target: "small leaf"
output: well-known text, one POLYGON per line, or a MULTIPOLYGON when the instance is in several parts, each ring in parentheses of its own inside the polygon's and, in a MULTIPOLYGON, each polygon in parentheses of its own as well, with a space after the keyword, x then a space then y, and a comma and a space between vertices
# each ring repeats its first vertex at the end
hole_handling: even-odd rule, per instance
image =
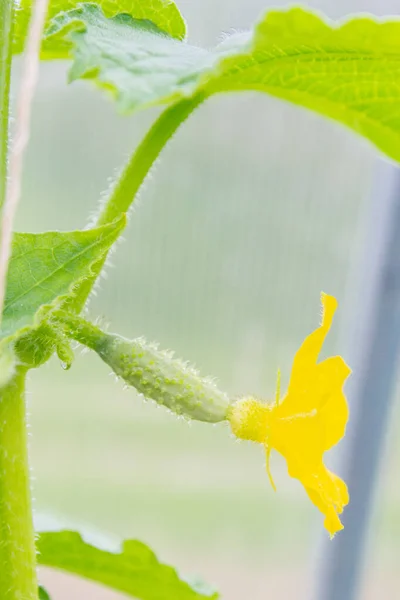
POLYGON ((237 33, 227 38, 212 51, 203 50, 171 37, 159 24, 138 20, 122 13, 109 20, 96 5, 83 4, 80 8, 56 17, 47 31, 49 44, 54 35, 54 44, 64 37, 75 44, 73 65, 70 74, 71 80, 82 77, 91 78, 114 95, 121 110, 128 112, 156 104, 170 103, 200 93, 206 95, 223 92, 251 90, 265 92, 315 111, 345 124, 374 143, 392 158, 400 161, 400 88, 396 76, 400 68, 400 20, 379 21, 368 17, 353 18, 344 23, 331 22, 301 8, 268 11, 251 33, 237 33))
POLYGON ((43 586, 39 586, 39 600, 51 600, 51 599, 48 593, 44 588, 43 586))
MULTIPOLYGON (((186 29, 185 23, 175 3, 171 0, 99 0, 98 4, 104 11, 106 17, 112 17, 119 13, 124 13, 138 19, 150 20, 174 38, 182 39, 185 37, 186 29)), ((17 54, 23 51, 32 10, 33 0, 21 0, 15 19, 13 42, 14 44, 13 52, 17 54)), ((71 47, 71 43, 64 39, 59 42, 52 40, 48 42, 44 41, 42 48, 42 58, 68 58, 71 47)), ((79 0, 50 0, 47 20, 47 24, 58 14, 75 8, 80 4, 79 0)))
POLYGON ((99 228, 72 232, 49 232, 37 234, 18 233, 14 235, 7 282, 7 286, 0 337, 9 339, 27 333, 33 326, 38 325, 37 318, 39 310, 44 311, 46 306, 57 306, 63 304, 73 293, 73 287, 90 275, 92 265, 105 255, 116 239, 125 225, 125 216, 113 223, 99 228))
POLYGON ((79 533, 71 531, 60 531, 40 533, 37 543, 38 553, 38 560, 40 564, 58 569, 83 577, 134 597, 140 600, 213 600, 218 598, 218 594, 211 590, 207 590, 203 584, 191 584, 179 577, 175 569, 159 562, 157 558, 147 545, 135 540, 124 541, 121 553, 115 553, 98 548, 85 542, 79 533))

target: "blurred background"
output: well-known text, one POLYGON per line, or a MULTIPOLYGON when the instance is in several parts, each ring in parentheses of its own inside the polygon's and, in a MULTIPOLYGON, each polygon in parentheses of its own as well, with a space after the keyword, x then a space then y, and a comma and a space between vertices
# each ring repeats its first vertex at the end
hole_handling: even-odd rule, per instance
MULTIPOLYGON (((288 380, 293 355, 303 339, 319 323, 321 289, 339 298, 339 311, 324 352, 346 354, 346 331, 354 309, 354 275, 361 261, 370 192, 378 157, 376 149, 344 128, 308 112, 266 96, 247 93, 213 98, 196 112, 171 142, 139 196, 127 233, 89 305, 90 317, 103 317, 113 330, 131 338, 142 335, 195 364, 205 374, 217 377, 221 387, 233 394, 252 393, 268 399, 274 396, 277 367, 282 369, 283 389, 288 380)), ((123 390, 96 356, 77 351, 72 371, 65 373, 56 360, 30 375, 29 400, 35 505, 39 518, 55 519, 68 525, 79 523, 113 538, 134 537, 149 543, 163 561, 176 565, 184 575, 197 574, 216 586, 227 600, 308 600, 313 578, 318 575, 314 556, 322 534, 322 516, 313 508, 300 484, 287 476, 285 464, 275 455, 271 460, 278 491, 274 494, 266 475, 262 448, 235 442, 224 425, 190 424, 137 397, 132 390, 123 390)), ((32 139, 26 164, 22 205, 18 217, 18 230, 74 229, 85 226, 98 210, 100 197, 159 112, 152 110, 129 117, 117 116, 114 105, 87 83, 66 84, 67 63, 43 64, 34 110, 32 139)), ((395 597, 400 585, 398 558, 400 547, 400 448, 394 419, 387 440, 376 501, 362 598, 395 597)), ((225 30, 249 28, 270 3, 265 0, 181 0, 178 4, 187 20, 190 42, 211 47, 225 30)), ((392 15, 399 6, 395 0, 317 0, 303 3, 336 18, 359 10, 392 15)), ((57 599, 109 599, 118 597, 68 577, 45 572, 45 580, 57 599)), ((16 62, 15 87, 20 64, 16 62)))

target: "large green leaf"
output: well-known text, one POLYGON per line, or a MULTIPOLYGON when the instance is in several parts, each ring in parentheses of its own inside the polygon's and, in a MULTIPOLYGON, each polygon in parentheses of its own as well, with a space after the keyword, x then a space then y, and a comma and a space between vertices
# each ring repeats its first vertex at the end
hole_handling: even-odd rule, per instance
POLYGON ((205 585, 200 583, 190 583, 179 576, 175 569, 160 562, 147 545, 135 540, 124 541, 121 553, 115 553, 98 548, 85 542, 79 533, 71 531, 42 532, 37 540, 38 560, 40 564, 65 571, 104 585, 141 600, 209 600, 218 598, 218 594, 212 590, 207 590, 205 585))
POLYGON ((0 334, 2 339, 24 334, 35 324, 38 311, 49 305, 58 305, 72 295, 74 286, 91 274, 92 265, 102 258, 116 240, 127 220, 123 217, 109 225, 84 231, 62 232, 49 232, 38 234, 16 233, 13 239, 12 254, 9 265, 6 295, 0 334))
MULTIPOLYGON (((175 4, 172 0, 99 0, 98 4, 109 18, 119 13, 125 13, 137 19, 148 19, 170 35, 179 39, 184 39, 186 30, 185 23, 175 4)), ((33 0, 21 0, 19 9, 16 15, 13 41, 14 45, 14 53, 18 54, 23 50, 27 34, 33 0)), ((42 58, 67 58, 71 45, 66 39, 58 42, 52 41, 43 43, 42 58)), ((50 0, 48 12, 47 23, 58 14, 75 8, 80 4, 79 0, 50 0)))
POLYGON ((73 64, 69 78, 93 78, 101 86, 112 92, 123 111, 132 111, 155 104, 172 102, 198 93, 209 95, 220 92, 253 90, 265 92, 311 109, 345 124, 370 140, 395 160, 400 160, 400 20, 380 21, 365 17, 355 18, 340 24, 325 21, 311 12, 298 8, 283 11, 273 10, 266 13, 252 33, 237 33, 227 38, 212 51, 203 50, 173 38, 155 24, 120 14, 108 20, 97 6, 85 4, 81 8, 56 17, 47 32, 48 41, 65 36, 74 43, 73 64))

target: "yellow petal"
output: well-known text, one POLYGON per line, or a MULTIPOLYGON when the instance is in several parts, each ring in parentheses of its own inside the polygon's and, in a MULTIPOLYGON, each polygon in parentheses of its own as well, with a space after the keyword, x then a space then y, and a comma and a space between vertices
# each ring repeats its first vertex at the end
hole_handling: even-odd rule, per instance
POLYGON ((288 396, 295 390, 297 394, 300 391, 306 392, 312 378, 312 375, 316 365, 318 357, 327 334, 331 326, 332 320, 337 307, 337 302, 334 297, 321 293, 321 300, 323 307, 322 323, 317 329, 306 338, 296 354, 293 363, 292 371, 288 391, 288 396))
POLYGON ((287 461, 291 476, 299 478, 299 473, 313 471, 321 462, 324 451, 325 439, 325 426, 318 412, 315 410, 309 413, 299 414, 285 418, 277 418, 272 420, 270 425, 268 441, 268 445, 282 454, 287 461))
POLYGON ((311 500, 325 516, 324 525, 328 532, 332 536, 343 528, 338 514, 342 513, 344 506, 348 505, 349 497, 347 487, 344 481, 336 475, 331 472, 323 464, 320 469, 314 476, 312 481, 313 485, 305 488, 311 500))
POLYGON ((313 418, 317 412, 322 418, 318 426, 324 430, 325 440, 323 444, 323 450, 327 450, 337 443, 344 435, 349 413, 346 398, 342 389, 345 381, 351 371, 341 357, 335 356, 327 359, 318 364, 314 368, 312 376, 306 388, 297 390, 292 387, 291 393, 286 396, 276 411, 276 418, 285 420, 298 418, 303 423, 305 418, 313 418))
POLYGON ((324 382, 321 387, 326 386, 324 394, 321 394, 321 400, 318 409, 323 421, 325 429, 325 436, 324 449, 328 450, 337 443, 344 435, 349 415, 349 411, 346 398, 342 389, 345 381, 351 372, 350 369, 341 357, 332 357, 317 366, 319 371, 324 365, 324 382), (324 401, 321 401, 323 396, 324 401))
POLYGON ((342 435, 347 419, 347 405, 343 395, 343 404, 339 405, 340 398, 334 397, 326 403, 321 411, 314 410, 312 412, 285 418, 276 417, 270 421, 268 444, 282 454, 287 463, 289 475, 299 480, 305 488, 310 498, 313 502, 325 516, 325 527, 332 535, 342 527, 338 515, 348 502, 348 495, 346 486, 342 480, 328 471, 323 463, 323 455, 328 443, 336 443, 337 437, 342 435))
POLYGON ((321 347, 330 327, 337 303, 333 297, 322 294, 323 312, 323 317, 321 326, 307 337, 295 356, 288 393, 276 411, 276 419, 285 419, 298 417, 304 420, 307 415, 311 416, 315 410, 323 417, 319 425, 324 431, 325 439, 322 449, 327 450, 337 443, 343 436, 348 418, 348 407, 342 388, 351 371, 343 359, 339 356, 331 357, 319 363, 317 361, 321 347))

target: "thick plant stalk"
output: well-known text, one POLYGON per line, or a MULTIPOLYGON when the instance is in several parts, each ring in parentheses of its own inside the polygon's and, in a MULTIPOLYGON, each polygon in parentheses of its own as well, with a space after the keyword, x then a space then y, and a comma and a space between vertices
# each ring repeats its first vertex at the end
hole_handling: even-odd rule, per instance
POLYGON ((36 571, 36 562, 28 458, 24 392, 26 371, 19 367, 14 376, 5 387, 0 390, 0 596, 1 600, 38 600, 38 589, 36 571))

